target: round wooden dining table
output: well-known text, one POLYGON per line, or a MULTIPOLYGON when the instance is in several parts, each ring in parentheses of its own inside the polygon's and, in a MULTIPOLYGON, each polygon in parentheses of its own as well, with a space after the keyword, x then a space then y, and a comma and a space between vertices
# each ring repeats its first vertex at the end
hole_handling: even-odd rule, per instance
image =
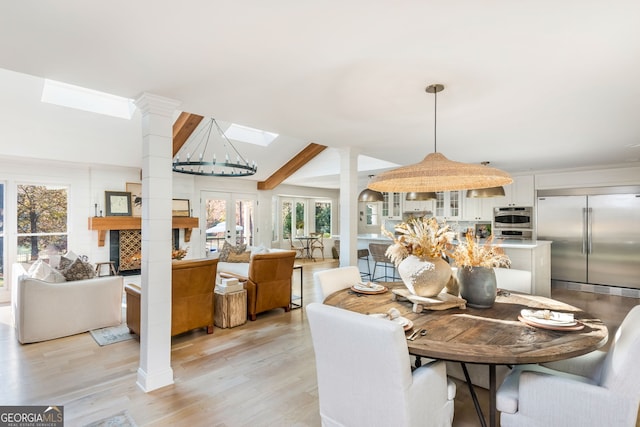
MULTIPOLYGON (((450 361, 461 362, 466 374, 466 363, 488 364, 490 384, 490 426, 495 426, 497 421, 496 402, 496 365, 511 365, 549 362, 582 355, 597 349, 606 344, 608 337, 607 327, 602 321, 576 307, 545 297, 505 292, 497 297, 492 308, 452 308, 444 310, 427 310, 417 313, 412 310, 413 303, 392 293, 393 288, 406 289, 402 283, 379 283, 388 287, 388 292, 377 294, 362 294, 350 289, 343 289, 328 296, 323 303, 363 314, 386 313, 393 307, 404 317, 413 323, 413 328, 407 331, 407 336, 416 329, 426 329, 426 335, 420 335, 413 341, 407 340, 409 353, 416 356, 450 361), (582 328, 578 330, 555 330, 531 326, 518 319, 522 309, 549 310, 572 314, 582 328)), ((468 377, 468 384, 483 426, 485 421, 468 377)))

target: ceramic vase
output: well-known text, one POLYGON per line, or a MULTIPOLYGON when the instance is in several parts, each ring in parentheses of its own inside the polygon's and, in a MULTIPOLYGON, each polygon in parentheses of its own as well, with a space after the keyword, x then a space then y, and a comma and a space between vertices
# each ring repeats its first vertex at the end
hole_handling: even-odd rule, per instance
POLYGON ((404 284, 412 294, 424 297, 434 297, 438 295, 447 284, 451 276, 452 272, 448 263, 441 258, 431 258, 424 260, 412 255, 401 261, 397 268, 398 272, 404 284))
POLYGON ((492 307, 496 299, 497 285, 495 273, 493 268, 477 267, 459 267, 457 270, 457 276, 460 292, 460 296, 467 301, 467 305, 474 308, 488 308, 492 307))

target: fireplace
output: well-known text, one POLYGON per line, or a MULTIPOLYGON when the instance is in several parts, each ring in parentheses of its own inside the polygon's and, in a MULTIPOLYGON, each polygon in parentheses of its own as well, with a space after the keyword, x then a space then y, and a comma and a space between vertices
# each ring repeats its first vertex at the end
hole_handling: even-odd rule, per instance
MULTIPOLYGON (((124 276, 141 274, 141 230, 110 230, 109 234, 110 250, 110 261, 114 262, 115 267, 119 274, 124 276)), ((172 234, 173 246, 176 250, 179 248, 179 229, 174 229, 172 234)))
POLYGON ((141 230, 110 230, 110 260, 114 262, 116 270, 121 275, 136 275, 140 274, 141 250, 141 230))

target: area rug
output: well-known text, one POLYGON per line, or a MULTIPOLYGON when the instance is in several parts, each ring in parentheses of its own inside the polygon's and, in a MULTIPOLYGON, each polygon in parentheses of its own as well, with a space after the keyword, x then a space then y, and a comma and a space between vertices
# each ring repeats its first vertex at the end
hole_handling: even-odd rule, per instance
POLYGON ((120 324, 120 325, 112 327, 103 328, 90 331, 91 334, 95 341, 101 346, 107 345, 132 339, 134 335, 130 333, 128 328, 126 324, 120 324))
POLYGON ((125 410, 113 416, 105 418, 101 420, 96 421, 86 425, 83 427, 138 427, 134 421, 131 417, 129 413, 125 410))

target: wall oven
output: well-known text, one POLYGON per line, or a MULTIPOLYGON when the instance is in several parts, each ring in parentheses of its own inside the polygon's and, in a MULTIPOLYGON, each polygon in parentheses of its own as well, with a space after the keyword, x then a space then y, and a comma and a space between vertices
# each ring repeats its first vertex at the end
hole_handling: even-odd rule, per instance
POLYGON ((494 229, 501 229, 515 230, 524 229, 533 229, 533 207, 504 207, 498 208, 497 206, 494 210, 494 229))

